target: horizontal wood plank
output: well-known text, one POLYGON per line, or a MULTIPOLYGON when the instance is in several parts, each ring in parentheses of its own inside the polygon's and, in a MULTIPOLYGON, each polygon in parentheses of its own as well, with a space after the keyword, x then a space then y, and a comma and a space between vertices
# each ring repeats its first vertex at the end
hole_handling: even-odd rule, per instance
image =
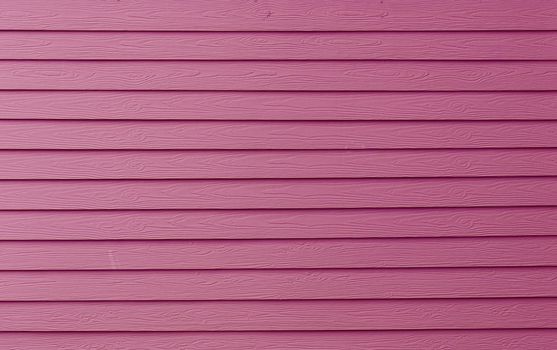
POLYGON ((27 61, 8 60, 0 62, 0 90, 156 90, 275 91, 483 91, 490 90, 513 91, 536 90, 557 90, 557 61, 491 61, 487 62, 453 61, 299 61, 292 62, 276 61, 243 62, 239 61, 167 61, 163 62, 147 61, 27 61))
POLYGON ((409 0, 398 0, 389 2, 358 0, 345 1, 325 0, 307 0, 293 6, 289 0, 264 0, 255 2, 244 0, 191 1, 162 0, 156 3, 148 0, 136 0, 131 3, 116 1, 95 3, 85 0, 51 0, 47 3, 40 0, 5 0, 6 11, 0 12, 0 30, 93 30, 212 31, 322 31, 433 30, 557 30, 554 18, 557 14, 557 4, 553 1, 533 0, 526 2, 518 0, 500 0, 485 2, 468 2, 439 0, 424 2, 409 0))
POLYGON ((557 149, 497 150, 479 149, 475 150, 401 150, 291 151, 93 151, 0 151, 0 179, 212 179, 311 178, 454 177, 518 176, 557 176, 557 149))
POLYGON ((171 239, 275 239, 320 238, 427 237, 533 236, 557 235, 557 207, 526 207, 518 208, 501 208, 350 209, 290 210, 215 210, 167 211, 163 210, 145 211, 0 211, 1 240, 126 240, 135 239, 148 240, 171 239))
POLYGON ((183 91, 179 92, 143 91, 0 91, 0 119, 161 119, 180 120, 195 119, 218 120, 432 120, 557 120, 557 92, 550 91, 526 92, 301 92, 285 92, 183 91))
POLYGON ((20 301, 157 300, 277 300, 292 299, 296 300, 333 299, 477 298, 496 297, 557 297, 557 268, 476 268, 420 269, 284 270, 174 271, 28 271, 22 272, 0 271, 0 301, 20 301))
POLYGON ((501 267, 524 266, 557 266, 557 236, 539 237, 493 237, 471 238, 421 238, 302 240, 257 240, 141 241, 0 241, 0 265, 2 270, 123 270, 160 269, 176 270, 183 269, 280 269, 335 268, 396 268, 419 267, 501 267))
POLYGON ((270 33, 252 32, 197 32, 51 32, 7 31, 0 33, 0 59, 28 59, 32 60, 55 59, 86 60, 226 60, 291 60, 396 59, 423 60, 551 60, 557 58, 557 41, 555 32, 348 32, 321 32, 317 33, 299 32, 274 32, 270 33))
POLYGON ((238 149, 338 149, 342 150, 353 149, 505 148, 557 147, 557 121, 378 121, 232 121, 91 121, 3 120, 0 124, 0 149, 36 149, 82 149, 131 149, 135 150, 150 149, 178 150, 183 149, 238 149))
POLYGON ((557 328, 557 299, 541 299, 477 299, 405 300, 299 301, 213 301, 177 302, 1 302, 0 331, 237 331, 260 330, 353 330, 430 329, 557 328))
POLYGON ((557 332, 553 329, 517 329, 499 330, 456 330, 380 331, 283 332, 277 331, 263 332, 121 332, 3 332, 0 341, 0 346, 15 350, 84 350, 96 347, 111 349, 117 344, 119 350, 174 350, 178 349, 201 350, 244 350, 248 348, 267 350, 367 350, 371 348, 386 350, 417 350, 446 348, 453 350, 498 350, 551 349, 557 347, 557 332))
POLYGON ((80 180, 67 181, 47 180, 4 180, 0 182, 0 210, 91 209, 294 209, 311 208, 384 208, 407 207, 479 207, 502 206, 557 206, 557 182, 554 177, 527 178, 475 178, 437 179, 433 178, 415 179, 298 179, 264 180, 80 180))

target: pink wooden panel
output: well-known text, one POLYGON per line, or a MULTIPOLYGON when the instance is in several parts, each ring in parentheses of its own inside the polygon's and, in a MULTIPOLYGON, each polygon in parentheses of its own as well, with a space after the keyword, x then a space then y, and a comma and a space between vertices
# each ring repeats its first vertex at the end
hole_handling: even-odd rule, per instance
POLYGON ((408 238, 308 240, 256 240, 142 241, 0 241, 0 263, 3 270, 86 270, 155 269, 268 269, 309 268, 449 267, 557 266, 557 236, 539 237, 493 237, 471 238, 408 238))
POLYGON ((423 207, 477 207, 500 206, 534 206, 557 205, 557 181, 551 177, 532 178, 464 178, 448 179, 444 178, 386 179, 321 179, 243 180, 106 180, 99 181, 83 180, 68 181, 46 180, 27 181, 23 180, 9 180, 0 182, 0 210, 89 209, 237 209, 362 208, 423 207))
POLYGON ((557 328, 557 299, 519 299, 453 299, 419 300, 269 301, 205 301, 181 302, 1 302, 2 312, 0 316, 0 331, 191 331, 304 330, 375 330, 398 329, 462 329, 557 328))
POLYGON ((241 60, 264 59, 272 60, 305 59, 325 60, 330 59, 374 59, 461 60, 467 59, 474 60, 499 59, 510 60, 548 60, 557 58, 557 37, 554 32, 371 32, 273 32, 269 33, 247 32, 180 32, 46 32, 0 32, 0 59, 109 59, 122 60, 153 59, 178 60, 182 59, 225 60, 241 60))
POLYGON ((326 0, 306 0, 295 4, 287 0, 262 0, 258 1, 238 0, 190 0, 186 2, 177 0, 162 0, 155 2, 148 0, 136 0, 132 3, 116 1, 93 3, 87 0, 5 0, 5 10, 0 13, 0 30, 103 30, 236 31, 331 31, 338 30, 355 31, 396 30, 552 30, 557 29, 557 24, 554 19, 557 14, 557 4, 552 0, 531 0, 527 2, 520 0, 462 1, 431 0, 426 2, 410 0, 383 1, 353 0, 346 1, 326 0))
POLYGON ((258 61, 254 62, 230 61, 73 61, 26 61, 6 60, 0 66, 0 90, 22 89, 27 90, 225 90, 264 91, 268 90, 291 91, 410 91, 472 91, 495 90, 517 91, 530 90, 557 90, 557 63, 552 61, 496 61, 482 62, 460 61, 340 61, 258 61))
POLYGON ((235 239, 342 238, 405 237, 470 237, 493 236, 532 236, 557 234, 557 207, 508 207, 504 208, 465 208, 379 209, 263 210, 252 210, 126 211, 0 211, 0 240, 108 240, 131 239, 146 240, 169 239, 235 239))
POLYGON ((128 332, 124 333, 112 332, 54 332, 48 333, 18 332, 3 332, 0 338, 0 345, 13 350, 85 350, 97 348, 113 349, 116 343, 119 350, 174 350, 178 349, 199 350, 243 350, 250 348, 261 350, 367 350, 371 349, 398 350, 449 349, 454 350, 545 350, 557 347, 557 333, 553 329, 490 330, 431 330, 409 331, 344 331, 322 332, 171 332, 128 332))
POLYGON ((264 178, 362 178, 385 177, 457 177, 512 176, 557 176, 557 149, 501 150, 400 150, 292 151, 105 151, 0 151, 0 179, 153 179, 264 178))
POLYGON ((388 121, 300 121, 296 122, 282 121, 113 121, 88 120, 70 121, 37 120, 2 120, 0 124, 0 149, 218 149, 390 149, 435 148, 512 148, 557 147, 557 121, 388 121))
POLYGON ((179 92, 143 91, 0 91, 0 119, 172 119, 299 120, 502 120, 516 120, 557 119, 557 92, 549 91, 523 92, 245 92, 183 91, 179 92))
POLYGON ((453 268, 448 269, 383 269, 367 270, 363 269, 345 270, 269 270, 263 271, 249 270, 213 271, 89 271, 85 273, 80 271, 0 272, 0 301, 20 301, 115 300, 251 300, 296 299, 377 299, 421 298, 535 297, 557 297, 557 268, 453 268))

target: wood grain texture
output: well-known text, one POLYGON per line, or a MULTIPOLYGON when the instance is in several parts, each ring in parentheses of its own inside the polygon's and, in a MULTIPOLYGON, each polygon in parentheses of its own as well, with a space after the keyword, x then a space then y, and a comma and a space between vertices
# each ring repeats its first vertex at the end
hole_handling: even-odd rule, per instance
POLYGON ((174 302, 1 302, 0 331, 208 331, 289 330, 352 330, 427 329, 552 328, 557 327, 557 299, 466 299, 408 300, 280 301, 210 301, 174 302))
POLYGON ((490 90, 513 91, 536 90, 557 90, 557 61, 488 61, 484 62, 456 61, 299 61, 292 62, 278 61, 167 61, 161 62, 145 61, 59 61, 6 60, 0 63, 0 90, 181 90, 242 91, 438 91, 483 91, 490 90))
POLYGON ((386 350, 422 350, 426 349, 475 350, 545 350, 557 347, 557 335, 554 329, 511 329, 507 330, 431 330, 409 331, 358 331, 298 332, 277 331, 269 332, 184 332, 65 332, 3 332, 0 341, 0 345, 11 350, 88 350, 96 347, 105 350, 174 350, 178 349, 201 350, 244 350, 248 348, 263 350, 369 350, 370 348, 386 350))
POLYGON ((46 3, 40 0, 6 0, 5 9, 0 14, 0 30, 142 30, 165 31, 324 31, 433 30, 557 30, 554 18, 557 14, 557 4, 553 1, 534 0, 526 2, 518 0, 500 0, 484 2, 444 0, 426 1, 400 0, 385 2, 379 1, 353 0, 340 2, 332 0, 307 0, 293 6, 289 0, 264 0, 258 1, 236 0, 221 0, 208 2, 201 0, 188 1, 164 0, 154 3, 148 0, 91 2, 86 0, 52 0, 46 3))
POLYGON ((47 180, 4 180, 0 182, 0 210, 91 209, 294 209, 319 208, 383 208, 406 207, 479 207, 502 206, 557 206, 557 181, 552 177, 534 178, 465 178, 367 179, 293 179, 271 180, 82 180, 67 181, 47 180))
POLYGON ((557 235, 557 207, 509 208, 450 208, 398 209, 374 209, 266 210, 250 210, 126 211, 0 211, 0 240, 128 240, 133 239, 148 240, 171 239, 276 239, 323 238, 426 237, 535 236, 557 235))
POLYGON ((162 269, 174 270, 185 269, 280 269, 335 268, 396 268, 419 267, 501 267, 524 266, 557 266, 557 236, 539 237, 493 237, 471 238, 414 238, 290 240, 256 240, 142 241, 0 241, 0 263, 3 270, 121 270, 162 269))
POLYGON ((183 149, 221 150, 228 149, 341 149, 382 149, 511 148, 557 147, 557 121, 368 121, 161 121, 149 121, 35 120, 31 121, 17 120, 2 120, 0 124, 0 149, 26 149, 30 150, 51 149, 85 150, 90 149, 131 149, 135 150, 150 149, 178 150, 183 149))
POLYGON ((552 91, 522 92, 301 92, 243 92, 223 91, 219 92, 201 91, 162 92, 158 91, 0 91, 0 119, 148 119, 265 120, 505 120, 557 120, 557 92, 552 91))
POLYGON ((254 32, 79 32, 48 32, 9 31, 0 33, 0 59, 29 59, 33 60, 54 59, 89 60, 262 60, 289 60, 390 59, 433 60, 549 60, 557 58, 557 40, 555 32, 365 32, 272 32, 268 33, 254 32))
POLYGON ((557 149, 505 150, 478 149, 474 150, 400 150, 292 151, 117 151, 0 151, 0 179, 214 179, 299 178, 375 178, 393 177, 397 178, 418 177, 475 177, 498 176, 557 176, 557 149))
POLYGON ((277 300, 292 299, 296 300, 335 299, 475 298, 498 297, 557 297, 557 268, 539 268, 461 268, 439 269, 309 270, 284 270, 174 271, 30 271, 20 272, 0 271, 0 301, 17 301, 158 300, 277 300))

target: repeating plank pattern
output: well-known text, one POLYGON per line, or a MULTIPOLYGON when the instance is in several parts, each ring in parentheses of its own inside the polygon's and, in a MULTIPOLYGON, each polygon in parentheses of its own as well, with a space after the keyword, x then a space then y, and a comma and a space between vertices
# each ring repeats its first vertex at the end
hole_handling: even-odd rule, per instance
POLYGON ((481 207, 464 208, 357 209, 251 210, 152 210, 127 211, 123 210, 99 211, 81 211, 77 210, 61 211, 50 210, 30 211, 0 211, 1 240, 111 240, 222 239, 276 239, 327 238, 468 237, 527 236, 548 236, 557 234, 557 207, 501 207, 497 208, 481 207))
POLYGON ((557 0, 442 1, 384 0, 214 0, 107 0, 6 0, 0 11, 0 333, 0 348, 15 350, 167 350, 174 349, 377 350, 544 350, 557 348, 557 23, 557 0))
POLYGON ((557 92, 552 91, 490 92, 345 92, 282 92, 264 91, 258 92, 208 91, 15 91, 0 90, 0 119, 77 119, 196 120, 405 120, 556 120, 557 92))
POLYGON ((554 32, 434 32, 430 33, 420 32, 321 32, 276 32, 266 33, 226 32, 222 33, 162 32, 39 32, 0 32, 0 44, 5 50, 0 51, 0 59, 16 59, 129 60, 288 60, 397 59, 420 60, 486 60, 493 59, 516 60, 549 60, 557 58, 557 40, 554 32))
POLYGON ((7 60, 0 63, 0 90, 178 90, 243 91, 471 91, 499 90, 503 91, 542 90, 557 90, 557 64, 553 61, 488 61, 484 62, 466 61, 257 61, 165 61, 161 62, 145 61, 60 61, 7 60))

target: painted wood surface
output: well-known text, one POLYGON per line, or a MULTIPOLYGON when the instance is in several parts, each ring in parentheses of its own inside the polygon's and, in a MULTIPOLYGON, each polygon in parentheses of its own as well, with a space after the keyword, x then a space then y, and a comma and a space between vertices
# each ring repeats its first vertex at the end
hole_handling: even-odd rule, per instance
POLYGON ((538 237, 509 237, 435 238, 333 239, 307 240, 237 240, 148 241, 0 241, 0 263, 3 270, 83 270, 208 269, 286 269, 331 268, 397 268, 420 267, 499 267, 526 266, 557 266, 557 237, 553 236, 538 237))
POLYGON ((299 179, 265 180, 104 180, 100 181, 78 180, 73 181, 43 180, 30 181, 22 180, 8 180, 0 182, 0 210, 41 210, 64 209, 70 210, 99 209, 286 209, 333 208, 451 207, 530 206, 557 206, 557 180, 553 177, 537 177, 533 178, 465 178, 362 179, 299 179))
POLYGON ((194 350, 243 350, 249 348, 268 350, 367 350, 371 347, 387 350, 412 350, 435 349, 467 350, 471 349, 482 350, 545 350, 557 347, 557 335, 553 329, 515 329, 500 330, 488 329, 484 330, 466 330, 370 331, 290 332, 286 331, 258 332, 105 332, 3 332, 0 341, 0 345, 15 350, 86 350, 97 347, 122 350, 173 350, 183 348, 194 350))
POLYGON ((214 150, 233 149, 257 149, 261 150, 280 149, 302 150, 313 149, 423 149, 486 148, 524 148, 557 147, 557 121, 357 121, 301 121, 297 122, 281 121, 146 121, 120 120, 116 121, 88 120, 57 121, 51 120, 2 120, 0 124, 0 149, 8 150, 73 149, 127 149, 136 150, 159 149, 165 150, 182 149, 214 150))
POLYGON ((472 207, 466 208, 359 209, 247 210, 197 210, 80 211, 76 210, 62 211, 49 210, 33 211, 0 211, 0 240, 128 240, 193 239, 197 240, 212 239, 282 239, 315 238, 448 237, 547 236, 557 234, 557 207, 508 207, 492 208, 472 207))
POLYGON ((80 0, 5 0, 0 15, 0 349, 16 350, 262 349, 331 350, 545 350, 557 348, 557 23, 557 0, 495 0, 491 1, 333 0, 215 0, 122 0, 92 1, 80 0))
POLYGON ((232 120, 556 120, 557 92, 550 91, 494 92, 304 92, 287 92, 181 91, 5 91, 0 90, 0 119, 103 119, 232 120))
POLYGON ((490 149, 468 150, 456 149, 452 150, 390 150, 302 151, 298 150, 290 151, 133 151, 0 151, 0 179, 225 179, 290 178, 376 178, 393 177, 400 178, 423 177, 486 177, 509 176, 557 176, 557 149, 490 149))
POLYGON ((476 268, 420 269, 290 270, 177 271, 89 271, 85 273, 78 271, 30 271, 18 272, 0 271, 0 301, 17 301, 158 300, 284 300, 351 299, 476 298, 557 297, 557 268, 539 268, 476 268))
POLYGON ((495 90, 507 91, 540 90, 557 90, 557 63, 550 61, 495 61, 481 62, 459 61, 311 61, 259 61, 253 62, 231 61, 166 61, 162 62, 144 61, 57 61, 7 60, 0 63, 0 90, 158 90, 273 91, 472 91, 495 90))
POLYGON ((444 299, 422 300, 348 300, 294 301, 235 301, 151 302, 147 301, 105 302, 1 302, 3 312, 0 315, 0 331, 208 331, 323 330, 373 330, 462 329, 555 328, 557 324, 557 301, 550 298, 512 299, 444 299))
POLYGON ((557 41, 555 32, 371 32, 272 32, 268 33, 248 32, 166 32, 42 32, 0 32, 0 59, 23 59, 38 60, 55 59, 100 60, 255 60, 291 60, 398 59, 421 60, 548 60, 557 58, 557 41))
POLYGON ((188 1, 164 0, 154 3, 148 0, 91 2, 86 0, 52 0, 47 3, 40 0, 6 0, 6 10, 0 12, 0 30, 87 30, 110 31, 114 30, 157 31, 398 31, 463 30, 467 31, 488 30, 557 30, 554 18, 557 14, 557 5, 554 0, 531 0, 527 2, 519 0, 493 0, 488 2, 445 0, 423 1, 406 0, 386 1, 349 0, 340 2, 333 0, 306 0, 293 6, 289 0, 220 0, 208 2, 201 0, 188 1))

